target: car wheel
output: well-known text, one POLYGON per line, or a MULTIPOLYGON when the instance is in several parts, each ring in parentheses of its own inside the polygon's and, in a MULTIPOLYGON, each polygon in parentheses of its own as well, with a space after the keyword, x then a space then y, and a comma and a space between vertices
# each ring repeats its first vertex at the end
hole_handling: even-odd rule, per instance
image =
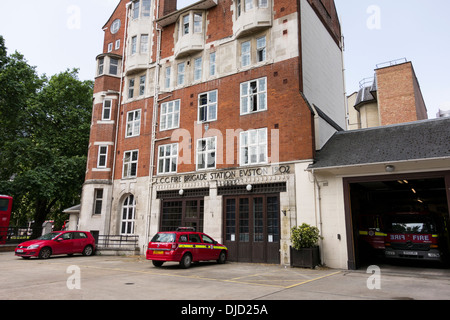
POLYGON ((222 251, 219 256, 218 260, 216 261, 220 264, 224 264, 226 261, 226 255, 225 251, 222 251))
POLYGON ((162 266, 164 262, 162 261, 158 261, 152 260, 153 265, 156 267, 160 267, 162 266))
POLYGON ((51 256, 52 252, 51 248, 47 247, 45 247, 41 249, 39 253, 39 258, 42 259, 47 259, 51 256))
POLYGON ((186 269, 190 267, 192 262, 192 256, 188 253, 182 257, 182 258, 180 262, 180 266, 184 269, 186 269))
POLYGON ((82 253, 85 256, 89 256, 93 255, 93 247, 91 245, 87 245, 84 249, 82 253))

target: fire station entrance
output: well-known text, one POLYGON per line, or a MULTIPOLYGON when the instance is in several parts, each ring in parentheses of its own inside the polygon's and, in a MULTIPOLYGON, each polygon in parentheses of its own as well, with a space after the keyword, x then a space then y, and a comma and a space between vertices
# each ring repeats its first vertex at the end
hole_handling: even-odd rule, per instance
POLYGON ((259 195, 246 195, 224 196, 223 201, 224 233, 224 244, 228 249, 228 260, 240 262, 267 263, 280 264, 280 205, 279 194, 261 194, 259 195))
MULTIPOLYGON (((447 257, 450 257, 449 213, 450 201, 450 172, 423 173, 353 178, 344 178, 344 189, 346 213, 347 237, 353 240, 348 242, 349 269, 355 269, 372 264, 385 263, 393 263, 394 259, 386 259, 385 250, 390 244, 388 235, 393 217, 409 214, 431 214, 441 217, 442 223, 439 234, 439 247, 447 257)), ((403 259, 395 259, 399 263, 404 262, 413 265, 420 260, 413 257, 408 257, 403 259)), ((418 263, 426 265, 427 258, 418 263)), ((420 228, 420 224, 416 223, 413 228, 420 228)), ((434 231, 434 237, 437 237, 438 231, 434 231)), ((402 223, 400 227, 405 227, 406 223, 402 223)))

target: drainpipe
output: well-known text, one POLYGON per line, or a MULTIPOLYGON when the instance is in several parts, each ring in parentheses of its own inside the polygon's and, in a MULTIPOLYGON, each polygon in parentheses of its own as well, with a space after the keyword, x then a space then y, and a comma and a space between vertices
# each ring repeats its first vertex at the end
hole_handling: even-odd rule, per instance
MULTIPOLYGON (((315 214, 316 224, 319 229, 319 234, 322 238, 323 233, 322 228, 323 227, 322 222, 321 201, 321 189, 320 184, 316 177, 314 170, 313 168, 312 171, 314 187, 314 194, 315 210, 316 216, 315 214)), ((323 245, 323 241, 321 238, 320 241, 320 246, 323 250, 320 250, 321 260, 323 264, 324 261, 323 245)))
POLYGON ((148 243, 150 235, 151 213, 152 204, 153 184, 154 161, 155 155, 156 133, 157 125, 157 119, 159 103, 159 82, 160 76, 161 44, 161 33, 162 31, 159 27, 156 21, 159 18, 160 2, 159 0, 156 2, 155 29, 158 33, 157 40, 155 73, 154 76, 154 99, 153 104, 152 127, 150 157, 149 174, 148 211, 146 220, 145 243, 148 243))
POLYGON ((114 200, 113 193, 114 195, 114 180, 116 168, 117 156, 117 148, 119 128, 119 123, 121 106, 122 94, 124 77, 125 71, 124 73, 125 65, 125 57, 127 41, 128 19, 129 9, 132 3, 131 2, 126 4, 125 26, 124 29, 124 43, 122 51, 122 63, 120 79, 120 87, 119 92, 117 112, 116 121, 116 128, 114 146, 113 162, 112 171, 111 181, 112 185, 111 192, 111 201, 109 213, 109 218, 108 225, 104 227, 107 231, 107 235, 110 235, 111 231, 111 223, 113 207, 112 205, 114 200))

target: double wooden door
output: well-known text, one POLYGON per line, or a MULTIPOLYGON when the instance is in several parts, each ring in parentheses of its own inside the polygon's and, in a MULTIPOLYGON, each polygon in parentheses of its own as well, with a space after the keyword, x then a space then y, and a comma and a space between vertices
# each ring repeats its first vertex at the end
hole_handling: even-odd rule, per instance
POLYGON ((279 194, 269 194, 271 195, 231 196, 224 197, 223 210, 224 208, 224 243, 228 249, 228 259, 232 261, 262 263, 280 263, 280 217, 279 194))

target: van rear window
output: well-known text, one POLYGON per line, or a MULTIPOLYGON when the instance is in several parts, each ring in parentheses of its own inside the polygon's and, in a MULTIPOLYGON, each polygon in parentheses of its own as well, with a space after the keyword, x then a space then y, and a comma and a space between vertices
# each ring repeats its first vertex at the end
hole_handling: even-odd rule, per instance
POLYGON ((151 242, 157 242, 168 243, 175 242, 175 233, 158 233, 152 238, 151 242))

